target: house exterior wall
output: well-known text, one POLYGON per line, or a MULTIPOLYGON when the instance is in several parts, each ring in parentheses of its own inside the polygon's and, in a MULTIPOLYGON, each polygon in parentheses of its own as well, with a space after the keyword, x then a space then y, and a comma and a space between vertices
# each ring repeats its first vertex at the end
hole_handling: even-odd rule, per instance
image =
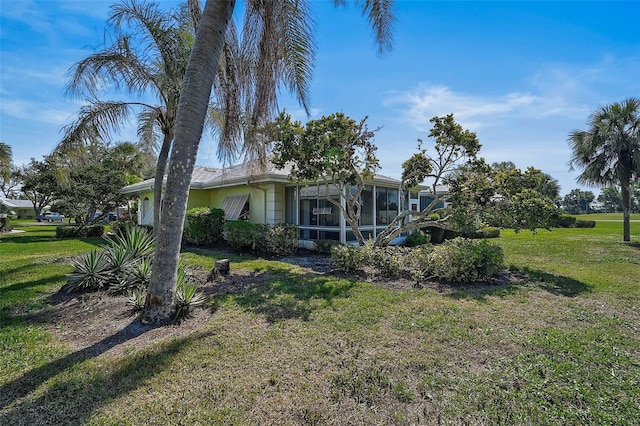
POLYGON ((240 195, 249 193, 249 221, 253 223, 267 223, 266 202, 266 194, 268 190, 268 186, 274 185, 263 185, 249 186, 245 185, 243 186, 215 189, 203 191, 208 193, 208 203, 202 206, 206 205, 220 209, 226 196, 236 195, 240 195))
POLYGON ((153 192, 150 191, 139 194, 138 217, 138 224, 143 225, 153 225, 153 192))
POLYGON ((210 198, 209 191, 204 190, 190 189, 187 204, 187 210, 189 210, 198 207, 203 207, 210 206, 209 201, 210 203, 210 198))
POLYGON ((285 207, 285 186, 282 184, 269 184, 266 193, 266 215, 267 213, 266 223, 271 224, 276 224, 283 223, 285 219, 284 217, 285 207))
POLYGON ((24 208, 19 207, 15 208, 11 208, 10 210, 15 212, 19 220, 20 219, 35 219, 35 213, 34 208, 24 208))

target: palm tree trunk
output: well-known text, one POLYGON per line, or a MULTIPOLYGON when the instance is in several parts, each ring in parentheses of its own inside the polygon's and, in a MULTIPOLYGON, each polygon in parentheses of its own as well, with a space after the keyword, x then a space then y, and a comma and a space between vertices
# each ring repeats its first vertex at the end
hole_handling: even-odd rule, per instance
POLYGON ((160 224, 160 216, 161 210, 163 182, 170 148, 171 148, 171 143, 173 136, 165 133, 162 146, 158 156, 154 181, 153 224, 153 232, 154 236, 157 236, 160 224))
POLYGON ((630 215, 631 205, 630 188, 630 184, 627 180, 627 182, 621 182, 621 190, 623 209, 623 242, 630 242, 630 215))
POLYGON ((203 129, 214 77, 217 70, 226 32, 235 4, 235 0, 208 0, 205 5, 201 20, 199 24, 193 48, 186 71, 176 119, 175 138, 172 147, 166 189, 153 264, 153 269, 142 318, 143 322, 159 323, 169 320, 173 312, 174 306, 177 271, 190 182, 203 129))

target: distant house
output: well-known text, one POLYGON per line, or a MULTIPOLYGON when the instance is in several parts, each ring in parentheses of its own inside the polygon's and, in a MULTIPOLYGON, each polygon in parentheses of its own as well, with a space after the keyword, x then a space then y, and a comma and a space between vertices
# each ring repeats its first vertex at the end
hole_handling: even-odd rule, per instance
POLYGON ((35 212, 33 204, 30 200, 19 200, 4 198, 0 198, 0 203, 7 207, 10 212, 9 214, 20 219, 35 219, 35 212))
MULTIPOLYGON (((289 168, 278 170, 269 161, 263 169, 254 161, 222 169, 195 167, 192 175, 187 208, 202 207, 220 208, 224 210, 226 221, 243 219, 255 223, 269 224, 288 223, 297 225, 300 231, 301 246, 311 246, 313 240, 330 239, 345 243, 355 241, 353 233, 338 209, 327 200, 327 195, 339 200, 338 188, 331 185, 299 184, 289 179, 289 168)), ((425 201, 421 199, 427 196, 425 191, 401 191, 400 180, 376 174, 372 182, 362 193, 360 227, 365 238, 374 237, 382 230, 401 212, 408 209, 417 210, 425 201)), ((153 178, 122 188, 120 193, 138 197, 139 201, 138 219, 140 224, 153 224, 153 178)))

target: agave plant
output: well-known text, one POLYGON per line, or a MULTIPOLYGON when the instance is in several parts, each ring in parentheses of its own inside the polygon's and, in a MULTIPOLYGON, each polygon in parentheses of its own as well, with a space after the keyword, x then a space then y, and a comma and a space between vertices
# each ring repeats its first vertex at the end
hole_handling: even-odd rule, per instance
POLYGON ((152 269, 151 268, 151 259, 144 259, 138 262, 131 272, 131 279, 135 282, 137 286, 145 288, 148 286, 151 276, 152 269))
POLYGON ((131 252, 126 247, 117 245, 107 248, 104 252, 109 262, 110 273, 111 277, 111 285, 113 286, 126 280, 137 263, 131 252))
POLYGON ((181 262, 179 265, 178 269, 176 293, 176 320, 186 317, 190 314, 191 309, 202 304, 206 301, 206 296, 201 292, 197 292, 197 284, 190 281, 186 271, 185 265, 181 262))
POLYGON ((152 256, 155 246, 155 240, 150 231, 142 227, 134 225, 127 225, 122 233, 118 233, 105 237, 110 247, 121 247, 128 252, 133 259, 148 258, 152 256))
POLYGON ((63 287, 68 293, 76 291, 89 290, 96 290, 102 288, 108 284, 110 277, 110 268, 108 259, 103 251, 94 250, 71 262, 74 268, 72 273, 66 275, 67 279, 67 283, 63 287))
POLYGON ((137 287, 133 289, 128 293, 127 302, 126 302, 128 306, 131 306, 134 312, 138 312, 143 310, 145 302, 145 294, 142 288, 137 287))

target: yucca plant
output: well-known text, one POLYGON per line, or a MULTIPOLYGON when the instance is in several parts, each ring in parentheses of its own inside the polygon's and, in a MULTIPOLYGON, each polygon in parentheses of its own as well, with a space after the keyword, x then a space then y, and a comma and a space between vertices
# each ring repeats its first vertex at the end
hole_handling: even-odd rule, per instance
POLYGON ((152 269, 151 266, 151 259, 143 259, 135 265, 131 272, 131 277, 136 284, 140 287, 146 288, 148 286, 151 276, 152 269))
POLYGON ((155 240, 150 231, 142 227, 134 225, 127 225, 122 233, 116 233, 105 237, 108 243, 109 247, 121 247, 127 251, 133 259, 144 258, 148 258, 152 256, 155 246, 155 240))
POLYGON ((74 268, 72 273, 66 275, 67 279, 67 283, 63 287, 67 293, 86 290, 97 290, 103 288, 108 284, 110 277, 110 267, 108 259, 103 251, 94 250, 82 256, 79 259, 71 261, 74 268))
POLYGON ((138 287, 133 289, 128 293, 127 300, 127 305, 131 307, 135 313, 143 310, 145 303, 145 292, 143 288, 138 287))
POLYGON ((186 317, 190 314, 191 309, 202 304, 206 301, 206 296, 201 292, 197 292, 197 284, 190 281, 186 273, 186 267, 181 261, 178 268, 176 292, 176 312, 175 319, 178 320, 186 317))
POLYGON ((108 248, 104 252, 109 262, 110 276, 110 286, 115 289, 126 290, 128 278, 137 263, 136 260, 125 246, 116 245, 108 248))

